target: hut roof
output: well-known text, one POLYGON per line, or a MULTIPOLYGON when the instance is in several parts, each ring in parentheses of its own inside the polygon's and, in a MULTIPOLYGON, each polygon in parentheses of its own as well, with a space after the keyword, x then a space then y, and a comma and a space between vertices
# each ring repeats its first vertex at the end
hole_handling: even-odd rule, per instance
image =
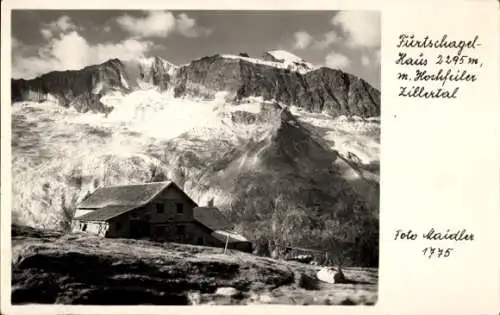
POLYGON ((214 207, 197 207, 193 209, 193 215, 195 220, 214 231, 217 230, 231 230, 232 226, 220 210, 214 207))
POLYGON ((166 181, 164 182, 144 183, 112 186, 108 186, 100 188, 86 198, 79 204, 77 208, 82 209, 92 209, 103 208, 109 206, 127 206, 134 205, 139 206, 147 204, 149 202, 165 189, 170 186, 173 185, 182 192, 183 192, 187 199, 194 203, 196 205, 173 181, 166 181))
POLYGON ((136 208, 136 206, 130 206, 124 205, 126 206, 106 206, 98 210, 92 211, 81 216, 75 218, 75 220, 84 221, 106 221, 110 219, 118 216, 122 214, 130 211, 136 208))

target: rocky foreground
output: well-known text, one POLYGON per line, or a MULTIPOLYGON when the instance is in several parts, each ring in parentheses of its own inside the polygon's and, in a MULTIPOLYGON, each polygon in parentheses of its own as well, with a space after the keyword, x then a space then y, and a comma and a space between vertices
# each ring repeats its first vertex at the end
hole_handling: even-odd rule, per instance
POLYGON ((224 255, 223 249, 170 243, 165 244, 123 239, 103 239, 84 234, 63 234, 59 232, 35 230, 27 227, 12 226, 12 304, 37 303, 120 305, 142 305, 146 304, 165 305, 222 304, 289 304, 374 305, 377 299, 378 270, 373 268, 343 268, 346 281, 336 284, 330 284, 318 281, 314 276, 320 267, 256 256, 235 251, 229 251, 224 255))

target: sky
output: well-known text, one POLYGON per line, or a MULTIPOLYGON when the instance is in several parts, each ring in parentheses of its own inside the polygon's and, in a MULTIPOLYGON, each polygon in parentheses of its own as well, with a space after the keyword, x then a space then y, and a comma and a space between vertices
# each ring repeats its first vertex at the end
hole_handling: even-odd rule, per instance
POLYGON ((160 56, 175 64, 185 64, 202 57, 218 54, 236 54, 244 52, 257 57, 270 50, 280 49, 288 51, 314 64, 342 70, 364 79, 375 87, 380 89, 380 60, 381 28, 380 13, 375 11, 134 11, 112 10, 13 10, 12 15, 12 77, 29 79, 50 71, 79 69, 91 64, 101 63, 112 58, 128 59, 143 57, 160 56))

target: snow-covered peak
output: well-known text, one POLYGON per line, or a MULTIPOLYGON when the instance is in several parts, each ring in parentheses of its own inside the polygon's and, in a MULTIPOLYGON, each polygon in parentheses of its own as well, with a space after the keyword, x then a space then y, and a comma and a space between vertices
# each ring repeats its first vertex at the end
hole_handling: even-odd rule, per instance
POLYGON ((141 66, 147 69, 149 69, 159 62, 162 68, 166 70, 169 75, 172 75, 175 70, 177 66, 170 62, 160 57, 156 56, 152 57, 146 57, 138 58, 137 61, 141 66))
POLYGON ((244 60, 251 63, 264 65, 282 69, 286 69, 297 72, 303 74, 313 70, 317 69, 317 67, 310 63, 306 62, 301 58, 290 53, 282 50, 272 50, 274 51, 269 51, 259 58, 246 57, 240 55, 224 54, 220 57, 231 59, 237 59, 244 60))
POLYGON ((136 59, 136 61, 140 64, 144 66, 148 66, 149 67, 153 65, 154 61, 155 58, 153 57, 141 57, 136 59))
POLYGON ((176 66, 163 58, 156 56, 152 56, 154 57, 142 57, 137 59, 138 62, 144 65, 151 66, 158 60, 159 61, 164 65, 167 66, 176 66))
POLYGON ((281 50, 271 50, 264 53, 264 58, 269 59, 275 62, 279 62, 283 64, 287 68, 294 71, 305 72, 316 69, 314 65, 306 61, 302 58, 295 55, 287 51, 281 50))
POLYGON ((289 52, 282 50, 271 50, 266 52, 273 57, 278 60, 282 60, 285 63, 293 63, 295 62, 300 63, 305 61, 301 58, 289 52))

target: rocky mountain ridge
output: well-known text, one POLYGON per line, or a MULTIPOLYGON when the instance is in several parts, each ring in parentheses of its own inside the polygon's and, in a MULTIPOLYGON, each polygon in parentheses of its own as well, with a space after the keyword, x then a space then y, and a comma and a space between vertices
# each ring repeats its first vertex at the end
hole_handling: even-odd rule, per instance
POLYGON ((154 87, 163 90, 173 89, 176 97, 193 95, 211 98, 218 92, 227 91, 234 101, 253 96, 260 96, 267 100, 273 100, 288 105, 294 105, 312 112, 326 112, 333 115, 372 117, 380 115, 380 92, 362 79, 342 71, 324 67, 315 69, 312 65, 300 59, 292 59, 284 53, 277 54, 270 51, 260 59, 240 56, 218 55, 204 57, 182 66, 176 66, 160 57, 137 60, 126 60, 112 59, 98 65, 94 65, 78 70, 51 72, 30 80, 12 79, 11 98, 13 102, 54 100, 64 107, 72 107, 80 111, 108 112, 112 110, 100 101, 101 97, 110 91, 119 91, 125 93, 135 90, 154 87), (275 58, 281 54, 290 59, 275 58))

